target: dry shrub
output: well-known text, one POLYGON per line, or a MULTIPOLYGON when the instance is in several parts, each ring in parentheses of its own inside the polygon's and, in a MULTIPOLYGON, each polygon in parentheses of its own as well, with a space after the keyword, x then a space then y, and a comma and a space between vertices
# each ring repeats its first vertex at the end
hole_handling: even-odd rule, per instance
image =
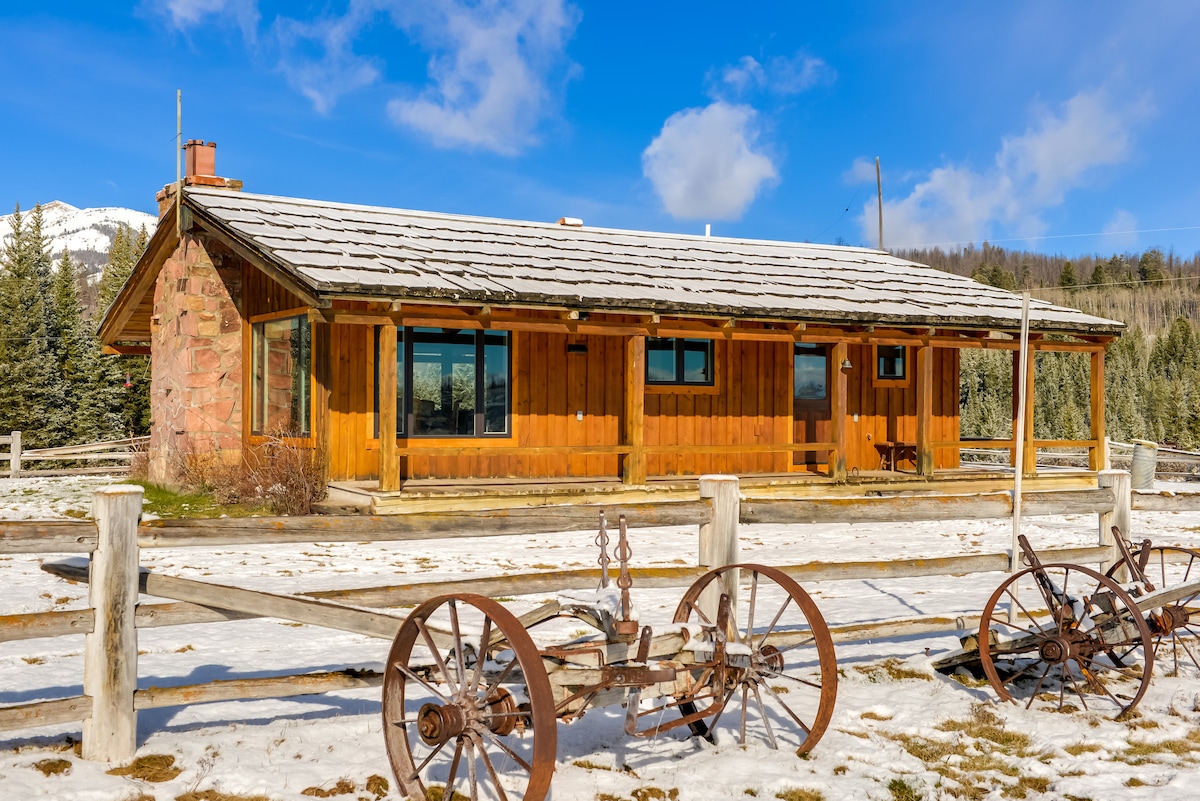
POLYGON ((171 755, 151 754, 135 758, 133 762, 128 765, 111 769, 106 772, 110 775, 121 776, 129 776, 136 779, 154 783, 172 780, 182 773, 182 769, 174 767, 175 757, 171 755))
POLYGON ((179 483, 189 491, 211 493, 217 502, 225 505, 243 502, 263 501, 275 514, 305 515, 310 513, 312 504, 324 498, 327 490, 327 472, 325 462, 314 448, 302 446, 300 441, 280 431, 263 437, 263 442, 244 452, 240 463, 230 463, 224 460, 219 450, 198 450, 190 442, 171 456, 172 471, 179 483))
POLYGON ((266 501, 273 511, 279 514, 304 515, 310 513, 312 504, 322 499, 326 495, 327 483, 326 464, 315 449, 299 445, 295 439, 275 434, 265 437, 265 442, 244 458, 242 488, 256 497, 266 501))
POLYGON ((364 789, 378 798, 381 798, 387 794, 390 788, 388 780, 382 776, 375 774, 371 774, 366 780, 364 789))

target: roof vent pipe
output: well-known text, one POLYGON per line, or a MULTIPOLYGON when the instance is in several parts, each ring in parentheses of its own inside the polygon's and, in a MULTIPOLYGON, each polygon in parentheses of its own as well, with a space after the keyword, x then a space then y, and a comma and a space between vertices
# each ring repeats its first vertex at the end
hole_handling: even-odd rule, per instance
POLYGON ((569 217, 562 217, 557 221, 557 225, 569 227, 583 227, 583 221, 581 218, 569 217))

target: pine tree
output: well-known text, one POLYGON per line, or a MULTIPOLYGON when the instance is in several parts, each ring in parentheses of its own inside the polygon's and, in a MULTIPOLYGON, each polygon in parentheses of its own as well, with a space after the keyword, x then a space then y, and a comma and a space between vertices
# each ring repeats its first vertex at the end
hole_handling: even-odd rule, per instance
POLYGON ((52 303, 51 262, 42 228, 41 208, 38 204, 29 216, 28 224, 18 208, 11 219, 11 237, 4 250, 0 275, 0 430, 20 430, 25 432, 24 441, 39 448, 61 444, 71 415, 69 400, 64 395, 57 353, 60 333, 57 315, 52 303))
MULTIPOLYGON (((115 401, 119 436, 141 436, 149 433, 150 423, 149 393, 150 389, 149 358, 144 356, 121 356, 117 357, 102 357, 99 384, 95 387, 98 394, 121 392, 115 401)), ((97 308, 101 319, 133 271, 148 242, 148 235, 144 227, 136 236, 128 226, 121 226, 116 233, 99 283, 97 308)))
POLYGON ((1057 286, 1071 290, 1078 286, 1079 281, 1073 263, 1068 260, 1063 266, 1057 286))
POLYGON ((1153 283, 1165 280, 1168 276, 1165 266, 1163 254, 1160 249, 1154 248, 1143 253, 1138 260, 1138 278, 1143 283, 1153 283))

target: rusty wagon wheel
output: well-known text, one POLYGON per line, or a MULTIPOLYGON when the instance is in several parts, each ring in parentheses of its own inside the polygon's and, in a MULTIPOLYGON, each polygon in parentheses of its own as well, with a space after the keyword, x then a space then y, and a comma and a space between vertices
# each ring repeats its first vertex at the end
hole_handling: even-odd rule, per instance
POLYGON ((990 597, 982 613, 979 634, 981 664, 991 686, 1002 700, 1014 701, 1013 693, 1028 694, 1027 709, 1038 699, 1059 711, 1072 711, 1080 707, 1120 717, 1136 705, 1149 685, 1154 659, 1150 631, 1135 601, 1113 580, 1089 568, 1072 564, 1049 564, 1021 571, 1007 578, 990 597))
POLYGON ((800 585, 778 569, 754 564, 741 564, 714 569, 697 580, 684 594, 673 619, 678 623, 723 624, 725 644, 715 643, 712 655, 696 649, 695 690, 677 699, 684 716, 700 713, 701 720, 691 725, 695 734, 706 736, 722 722, 737 726, 741 743, 746 744, 748 726, 761 733, 767 744, 776 749, 781 738, 800 752, 811 751, 823 735, 832 715, 837 691, 836 656, 827 625, 816 604, 800 585), (736 609, 723 592, 729 581, 739 581, 736 609))
POLYGON ((499 603, 477 595, 459 594, 436 597, 416 607, 404 621, 389 652, 383 688, 384 735, 391 766, 404 796, 415 801, 431 798, 543 801, 548 791, 555 766, 557 730, 552 690, 537 648, 521 623, 499 603))
MULTIPOLYGON (((1152 638, 1155 661, 1161 666, 1167 665, 1172 675, 1200 676, 1200 589, 1164 607, 1148 611, 1148 620, 1152 638)), ((1145 577, 1156 589, 1161 590, 1200 578, 1200 551, 1174 546, 1153 546, 1135 551, 1132 555, 1134 562, 1142 566, 1145 577)), ((1110 578, 1128 576, 1126 560, 1122 559, 1107 572, 1110 578)))

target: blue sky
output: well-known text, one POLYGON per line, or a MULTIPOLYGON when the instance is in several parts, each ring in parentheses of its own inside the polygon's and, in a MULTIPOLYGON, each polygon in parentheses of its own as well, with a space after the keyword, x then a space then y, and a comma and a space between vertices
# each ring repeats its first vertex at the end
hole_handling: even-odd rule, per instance
POLYGON ((592 225, 701 233, 710 222, 716 235, 875 245, 874 156, 883 160, 886 246, 991 242, 1070 255, 1163 247, 1189 257, 1200 248, 1200 168, 1194 134, 1200 126, 1200 5, 1176 2, 843 3, 573 2, 554 0, 269 2, 265 0, 162 0, 127 3, 5 3, 0 18, 0 210, 58 199, 79 206, 124 206, 154 212, 154 192, 174 178, 175 89, 184 91, 184 137, 216 141, 218 173, 243 180, 247 191, 500 217, 549 220, 572 215, 592 225))

